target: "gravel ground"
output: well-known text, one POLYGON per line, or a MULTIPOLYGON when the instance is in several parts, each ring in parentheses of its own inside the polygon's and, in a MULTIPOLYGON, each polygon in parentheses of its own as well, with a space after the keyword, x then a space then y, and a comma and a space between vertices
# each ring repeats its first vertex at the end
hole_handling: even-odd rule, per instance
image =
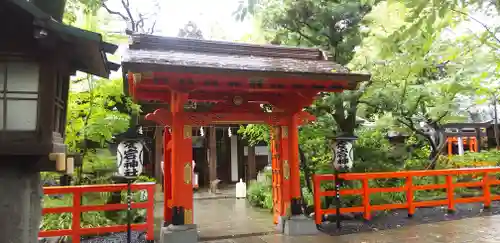
POLYGON ((410 225, 414 225, 467 218, 500 214, 500 202, 494 201, 491 208, 487 210, 483 210, 482 204, 475 203, 467 204, 455 204, 456 212, 449 214, 447 212, 447 207, 417 208, 415 213, 412 218, 407 218, 407 210, 392 210, 388 212, 380 212, 377 214, 372 216, 372 219, 368 222, 359 219, 347 220, 342 220, 342 227, 340 231, 337 230, 335 222, 325 222, 320 226, 320 230, 330 235, 338 235, 349 234, 359 232, 375 231, 387 229, 397 228, 410 225))
MULTIPOLYGON (((127 233, 125 232, 120 232, 122 233, 118 233, 110 234, 105 236, 101 236, 89 238, 84 239, 83 237, 81 241, 83 243, 127 243, 127 233)), ((133 231, 132 234, 132 239, 131 243, 147 243, 147 242, 143 233, 142 235, 142 232, 133 231)))

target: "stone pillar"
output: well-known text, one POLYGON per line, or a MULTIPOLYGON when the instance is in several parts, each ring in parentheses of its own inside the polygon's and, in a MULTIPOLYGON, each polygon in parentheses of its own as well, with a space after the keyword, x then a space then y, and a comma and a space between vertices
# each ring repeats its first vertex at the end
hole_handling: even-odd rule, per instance
POLYGON ((39 172, 29 170, 25 168, 4 165, 0 167, 0 191, 2 195, 0 198, 0 234, 1 242, 24 243, 37 243, 40 223, 41 219, 41 200, 43 195, 39 172))

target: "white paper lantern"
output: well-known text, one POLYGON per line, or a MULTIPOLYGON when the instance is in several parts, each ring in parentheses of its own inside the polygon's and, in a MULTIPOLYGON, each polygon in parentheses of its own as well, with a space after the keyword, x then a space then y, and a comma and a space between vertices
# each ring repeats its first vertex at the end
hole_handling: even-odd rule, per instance
POLYGON ((353 165, 353 143, 358 138, 354 137, 336 137, 332 146, 333 154, 334 168, 339 171, 344 170, 350 170, 353 165))
POLYGON ((143 169, 143 151, 144 147, 142 142, 138 141, 128 140, 129 141, 124 141, 119 144, 117 150, 117 158, 118 174, 122 176, 131 177, 135 177, 141 174, 143 169))

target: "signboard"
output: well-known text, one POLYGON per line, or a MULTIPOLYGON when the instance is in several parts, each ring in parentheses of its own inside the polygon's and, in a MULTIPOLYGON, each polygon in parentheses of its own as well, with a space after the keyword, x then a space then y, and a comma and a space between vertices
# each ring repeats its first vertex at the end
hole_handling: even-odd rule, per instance
POLYGON ((141 142, 137 141, 130 140, 128 141, 124 141, 119 144, 117 148, 117 156, 118 174, 122 176, 131 177, 135 177, 141 174, 143 169, 143 152, 144 146, 141 142))

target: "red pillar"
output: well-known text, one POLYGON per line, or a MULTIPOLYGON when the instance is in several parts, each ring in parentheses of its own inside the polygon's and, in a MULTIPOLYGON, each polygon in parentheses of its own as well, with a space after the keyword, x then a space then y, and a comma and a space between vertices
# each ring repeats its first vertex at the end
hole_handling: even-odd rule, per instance
POLYGON ((185 125, 183 106, 187 100, 187 95, 185 94, 173 92, 172 95, 171 109, 172 115, 172 168, 171 172, 172 196, 172 224, 176 225, 193 224, 193 202, 192 169, 192 133, 191 126, 185 125))
POLYGON ((164 128, 164 134, 163 136, 164 140, 163 147, 164 145, 163 163, 164 161, 163 172, 164 178, 163 176, 164 198, 164 222, 165 226, 171 223, 172 217, 172 204, 171 200, 172 196, 171 173, 172 169, 171 160, 171 135, 169 129, 166 125, 164 128))
POLYGON ((272 158, 272 182, 273 204, 273 220, 276 225, 279 221, 279 217, 284 215, 286 209, 283 203, 283 170, 280 157, 281 135, 280 131, 280 127, 270 126, 270 135, 271 139, 270 143, 272 158))
POLYGON ((290 183, 291 205, 291 211, 292 215, 298 215, 302 214, 301 205, 301 197, 300 174, 299 151, 299 146, 298 139, 299 141, 298 124, 298 119, 296 113, 290 117, 289 122, 288 136, 289 142, 289 153, 290 175, 290 183))
POLYGON ((289 131, 288 125, 279 127, 280 141, 279 143, 280 147, 280 155, 278 163, 280 163, 282 170, 282 175, 283 181, 282 186, 282 190, 283 210, 282 214, 284 217, 287 213, 290 207, 291 198, 290 193, 290 174, 289 151, 289 141, 288 137, 289 131))

